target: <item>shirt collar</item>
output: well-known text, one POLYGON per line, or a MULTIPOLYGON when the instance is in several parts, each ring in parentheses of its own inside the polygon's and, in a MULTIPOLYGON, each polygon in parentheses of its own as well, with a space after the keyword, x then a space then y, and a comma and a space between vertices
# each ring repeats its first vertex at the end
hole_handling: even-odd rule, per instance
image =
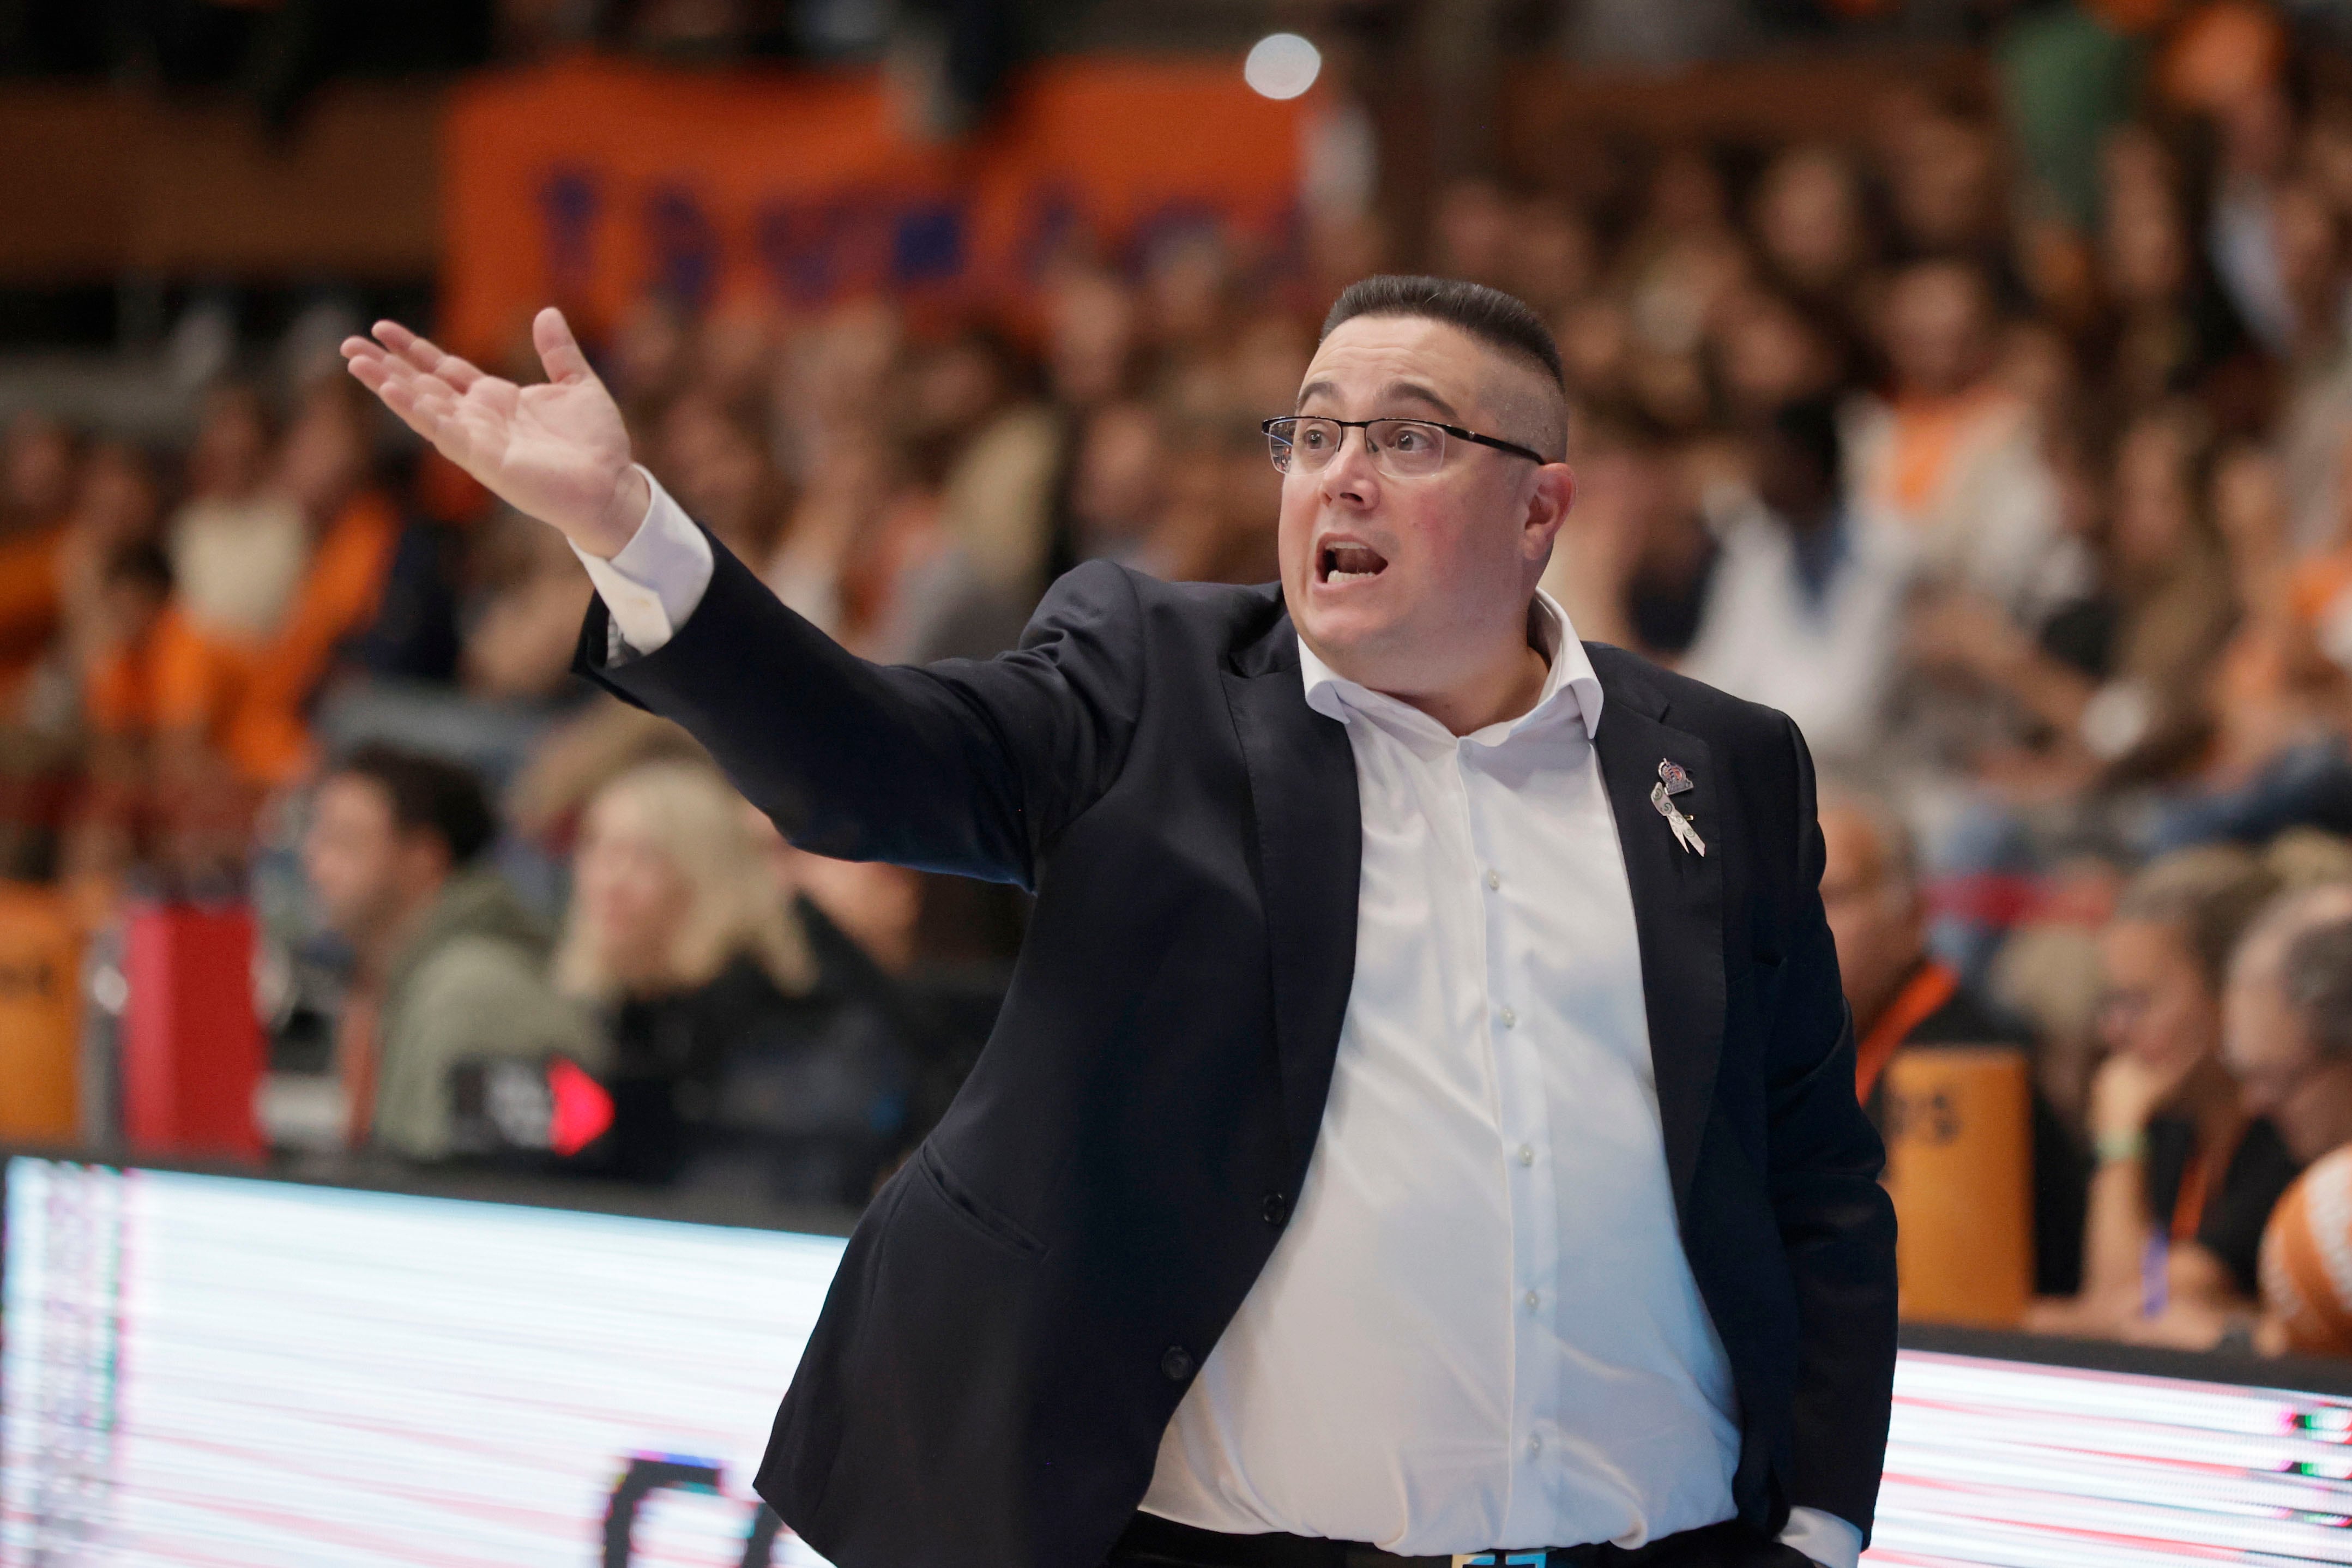
MULTIPOLYGON (((1538 589, 1530 611, 1530 629, 1548 663, 1547 678, 1535 704, 1525 714, 1485 727, 1463 738, 1492 746, 1526 729, 1571 716, 1580 721, 1588 738, 1597 733, 1602 705, 1602 687, 1564 608, 1548 593, 1538 589)), ((1434 720, 1397 699, 1339 676, 1301 638, 1297 641, 1306 700, 1314 710, 1343 722, 1349 709, 1379 721, 1443 730, 1434 720)))

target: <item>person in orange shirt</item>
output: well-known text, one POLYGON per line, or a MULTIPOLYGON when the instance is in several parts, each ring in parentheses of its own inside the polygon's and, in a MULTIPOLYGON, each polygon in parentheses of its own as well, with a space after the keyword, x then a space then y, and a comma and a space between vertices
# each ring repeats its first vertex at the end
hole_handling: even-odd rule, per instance
POLYGON ((1847 431, 1849 499, 1858 516, 1892 529, 1916 550, 1930 584, 1969 590, 1991 601, 2021 626, 2034 626, 2052 610, 2087 585, 2089 561, 2063 526, 2059 497, 2030 407, 1993 375, 1996 313, 1990 285, 1979 268, 1959 259, 1916 262, 1895 275, 1882 314, 1882 336, 1893 375, 1887 396, 1864 403, 1847 431))
MULTIPOLYGON (((180 538, 181 595, 159 630, 156 702, 160 727, 167 732, 180 771, 190 779, 217 779, 220 763, 247 789, 271 789, 301 776, 314 760, 304 710, 329 672, 337 647, 373 617, 398 539, 401 521, 387 498, 366 484, 365 428, 356 404, 331 383, 313 392, 289 430, 269 479, 259 489, 292 510, 303 527, 291 546, 300 556, 276 604, 255 603, 235 616, 206 603, 225 595, 190 591, 185 559, 204 552, 180 538)), ((260 570, 278 570, 286 545, 275 525, 249 540, 260 570)))

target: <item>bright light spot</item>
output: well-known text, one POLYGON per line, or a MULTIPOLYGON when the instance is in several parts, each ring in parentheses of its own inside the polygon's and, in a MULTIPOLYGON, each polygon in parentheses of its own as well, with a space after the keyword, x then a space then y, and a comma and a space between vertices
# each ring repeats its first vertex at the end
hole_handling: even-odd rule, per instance
POLYGON ((1244 80, 1255 91, 1272 100, 1288 100, 1304 94, 1315 82, 1321 65, 1320 53, 1309 40, 1297 34, 1276 33, 1261 39, 1251 49, 1244 62, 1244 80))

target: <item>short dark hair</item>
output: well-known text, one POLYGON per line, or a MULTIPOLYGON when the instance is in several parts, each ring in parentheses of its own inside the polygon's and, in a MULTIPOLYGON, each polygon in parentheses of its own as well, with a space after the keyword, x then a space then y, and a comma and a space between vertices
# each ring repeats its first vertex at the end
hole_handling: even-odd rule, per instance
POLYGON ((385 792, 396 827, 404 832, 427 832, 443 841, 453 868, 474 862, 498 837, 497 819, 481 782, 471 770, 446 759, 379 742, 368 742, 354 749, 331 769, 331 775, 365 778, 385 792))
POLYGON ((1433 277, 1381 274, 1361 279, 1342 290, 1325 319, 1318 337, 1327 337, 1343 322, 1360 316, 1414 317, 1446 322, 1493 347, 1538 366, 1564 395, 1566 386, 1562 360, 1551 333, 1535 310, 1511 294, 1475 282, 1433 277))
POLYGON ((2282 962, 2280 985, 2288 1005, 2302 1022, 2315 1049, 2329 1060, 2352 1060, 2352 920, 2336 920, 2307 929, 2291 942, 2282 962))

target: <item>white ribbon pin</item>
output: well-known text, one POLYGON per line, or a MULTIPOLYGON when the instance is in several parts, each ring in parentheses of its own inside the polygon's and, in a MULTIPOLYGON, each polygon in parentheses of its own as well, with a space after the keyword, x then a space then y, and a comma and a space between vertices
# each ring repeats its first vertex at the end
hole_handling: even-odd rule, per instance
POLYGON ((1707 848, 1692 822, 1675 803, 1673 797, 1692 790, 1696 785, 1685 770, 1670 760, 1663 760, 1659 765, 1659 782, 1654 785, 1650 799, 1654 807, 1666 820, 1669 826, 1686 851, 1704 857, 1707 848))

